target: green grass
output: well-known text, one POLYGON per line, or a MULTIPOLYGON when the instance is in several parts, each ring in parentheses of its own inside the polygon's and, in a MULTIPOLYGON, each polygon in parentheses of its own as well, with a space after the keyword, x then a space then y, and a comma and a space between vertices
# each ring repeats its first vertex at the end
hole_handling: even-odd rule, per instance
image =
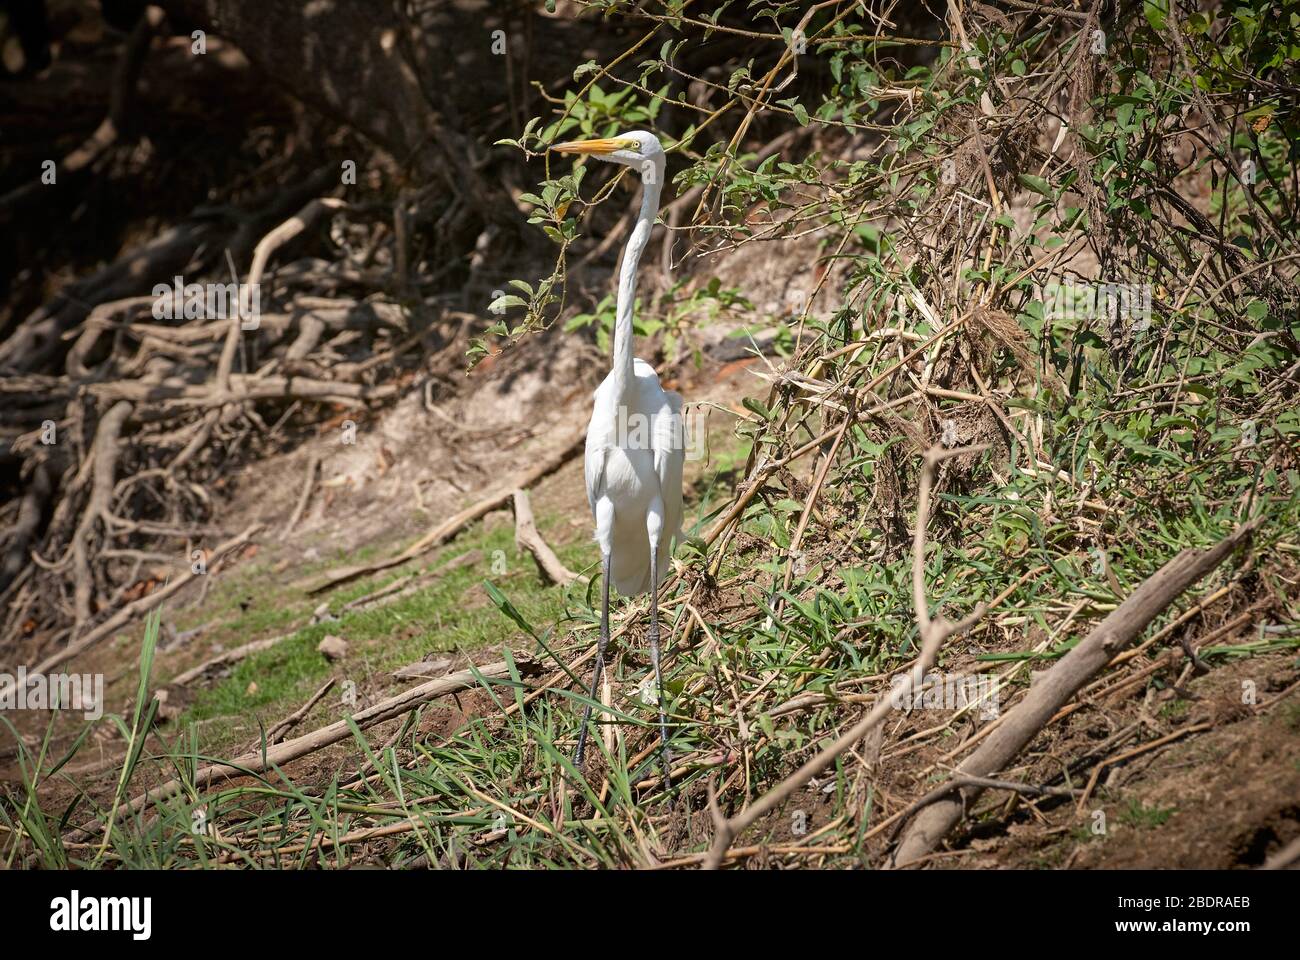
POLYGON ((1291 730, 1296 732, 1300 732, 1300 702, 1284 705, 1281 715, 1286 726, 1291 730))
MULTIPOLYGON (((305 700, 334 668, 317 652, 317 645, 328 634, 344 637, 350 647, 343 671, 358 682, 436 653, 472 652, 485 645, 531 646, 531 641, 501 616, 482 585, 487 580, 504 589, 529 620, 556 621, 565 618, 565 593, 541 582, 531 556, 515 551, 512 526, 498 523, 489 533, 477 524, 446 547, 429 563, 412 565, 347 585, 328 595, 330 607, 340 619, 303 627, 289 639, 238 662, 229 677, 200 690, 183 721, 247 714, 251 711, 268 717, 278 711, 291 712, 293 704, 305 700), (472 550, 482 552, 480 561, 454 569, 424 589, 385 606, 357 611, 343 611, 347 602, 379 589, 412 572, 422 573, 472 550), (256 684, 256 692, 249 694, 250 684, 256 684)), ((318 598, 307 598, 286 609, 258 604, 228 629, 247 640, 282 629, 292 620, 306 615, 319 604, 318 598)), ((561 560, 575 570, 590 565, 594 548, 579 541, 556 548, 561 560)), ((286 596, 277 590, 268 604, 282 603, 286 596)), ((358 562, 353 554, 341 560, 347 564, 358 562)))
MULTIPOLYGON (((497 521, 489 532, 478 522, 424 562, 410 564, 348 584, 324 595, 338 620, 302 627, 293 637, 239 662, 225 679, 201 688, 180 722, 258 715, 272 721, 309 697, 333 669, 315 649, 326 634, 344 637, 350 648, 345 670, 357 683, 436 653, 471 653, 486 645, 534 648, 536 643, 495 605, 484 584, 489 583, 504 593, 523 619, 561 632, 571 620, 593 621, 585 584, 578 583, 563 591, 542 581, 531 556, 515 549, 513 525, 497 521), (482 554, 478 562, 454 569, 418 592, 382 607, 344 612, 346 604, 411 574, 432 571, 472 550, 482 554)), ((215 586, 205 606, 178 619, 178 630, 237 612, 241 599, 252 599, 249 608, 201 639, 202 644, 220 641, 227 647, 286 631, 293 622, 307 619, 322 600, 277 584, 268 576, 271 563, 258 563, 215 586)), ((725 417, 711 427, 710 460, 698 467, 697 502, 688 511, 685 525, 688 536, 700 528, 702 518, 729 493, 716 479, 742 466, 750 445, 731 431, 725 417)), ((543 533, 565 566, 588 577, 598 574, 598 553, 585 535, 564 541, 552 536, 573 537, 567 518, 538 518, 543 533)), ((351 566, 376 557, 375 549, 336 556, 285 572, 284 579, 300 583, 337 566, 351 566)))
POLYGON ((1164 808, 1156 806, 1147 806, 1137 799, 1133 797, 1119 816, 1121 823, 1140 829, 1150 829, 1164 825, 1177 810, 1173 807, 1164 808))

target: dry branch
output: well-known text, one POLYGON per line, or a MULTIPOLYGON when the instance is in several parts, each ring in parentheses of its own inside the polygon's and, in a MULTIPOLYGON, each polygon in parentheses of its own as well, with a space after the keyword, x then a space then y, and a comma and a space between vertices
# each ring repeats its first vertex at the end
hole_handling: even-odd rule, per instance
MULTIPOLYGON (((291 714, 272 726, 265 734, 265 744, 270 745, 276 745, 283 738, 286 733, 300 722, 310 711, 335 685, 338 680, 334 677, 330 677, 309 700, 291 714)), ((248 747, 249 752, 261 748, 261 740, 248 747)))
POLYGON ((249 642, 215 656, 173 678, 171 684, 175 686, 185 686, 197 679, 221 667, 236 663, 255 653, 271 648, 296 635, 295 632, 249 642))
MULTIPOLYGON (((256 775, 352 737, 352 726, 344 719, 297 738, 268 748, 247 753, 228 762, 213 764, 199 769, 193 777, 192 786, 199 790, 214 783, 256 775)), ((509 681, 513 670, 507 660, 480 667, 461 671, 417 686, 354 714, 351 719, 357 728, 364 729, 411 711, 434 699, 478 686, 482 680, 509 681)), ((112 820, 143 810, 151 800, 155 802, 178 794, 186 785, 180 779, 173 779, 136 797, 115 810, 112 820)), ((528 653, 512 653, 514 666, 521 677, 537 675, 542 669, 541 662, 528 653)), ((66 838, 70 841, 80 842, 104 829, 104 823, 93 821, 83 825, 66 838)))
MULTIPOLYGON (((187 570, 169 583, 157 590, 127 604, 98 626, 90 630, 80 638, 47 657, 30 670, 29 674, 46 674, 54 667, 71 659, 99 641, 121 629, 140 615, 156 607, 201 575, 187 570)), ((253 524, 239 535, 217 546, 209 559, 210 565, 247 543, 260 528, 261 524, 253 524)), ((2 691, 0 696, 9 695, 10 691, 2 691)))
POLYGON ((320 463, 320 455, 313 453, 309 459, 303 486, 299 498, 281 536, 287 536, 291 533, 303 516, 313 488, 320 463))
POLYGON ((515 540, 517 548, 526 550, 533 556, 544 579, 548 582, 564 587, 579 579, 585 579, 566 568, 541 535, 536 525, 527 492, 523 488, 513 492, 513 503, 516 522, 515 540))
MULTIPOLYGON (((1144 582, 1127 600, 1109 614, 1090 634, 1032 686, 1025 698, 1005 716, 985 742, 954 771, 957 777, 988 777, 1005 768, 1075 693, 1136 638, 1178 596, 1218 566, 1258 526, 1259 519, 1244 524, 1209 550, 1185 549, 1144 582)), ((962 817, 963 806, 978 796, 983 787, 972 785, 962 789, 962 795, 938 801, 917 816, 895 852, 894 864, 901 866, 929 854, 962 817)))
POLYGON ((389 605, 422 590, 455 570, 479 563, 483 558, 482 550, 474 549, 451 559, 428 574, 418 576, 414 574, 400 578, 392 584, 349 602, 343 606, 343 611, 348 611, 389 605))

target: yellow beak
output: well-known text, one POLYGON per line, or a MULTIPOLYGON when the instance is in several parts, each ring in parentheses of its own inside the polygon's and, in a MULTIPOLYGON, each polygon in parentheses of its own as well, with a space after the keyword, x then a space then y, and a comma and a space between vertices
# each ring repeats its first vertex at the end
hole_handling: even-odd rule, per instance
POLYGON ((635 149, 638 145, 637 141, 625 138, 602 138, 579 141, 564 142, 553 145, 551 149, 556 152, 563 153, 598 155, 607 155, 621 149, 635 149))

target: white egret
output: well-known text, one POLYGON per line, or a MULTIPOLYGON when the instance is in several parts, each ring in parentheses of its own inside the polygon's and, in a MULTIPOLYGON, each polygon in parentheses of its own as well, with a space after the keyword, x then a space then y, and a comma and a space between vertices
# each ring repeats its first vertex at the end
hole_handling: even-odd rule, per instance
MULTIPOLYGON (((674 540, 679 538, 683 510, 682 481, 685 448, 681 396, 663 389, 652 365, 632 355, 634 300, 638 262, 650 238, 665 173, 665 154, 659 141, 651 132, 633 131, 617 137, 562 143, 552 147, 557 152, 585 155, 638 169, 642 182, 641 207, 620 265, 611 371, 594 394, 594 404, 585 447, 586 488, 602 558, 602 605, 599 642, 589 696, 594 701, 610 636, 609 613, 611 583, 624 596, 650 593, 649 645, 657 692, 660 734, 666 778, 669 760, 659 643, 658 586, 668 566, 674 540)), ((576 749, 575 765, 581 769, 592 708, 586 706, 576 749)))

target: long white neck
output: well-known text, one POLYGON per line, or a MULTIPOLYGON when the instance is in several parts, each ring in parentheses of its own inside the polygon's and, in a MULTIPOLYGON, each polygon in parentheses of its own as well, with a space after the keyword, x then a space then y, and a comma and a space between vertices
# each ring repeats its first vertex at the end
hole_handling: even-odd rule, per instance
POLYGON ((612 370, 618 407, 624 406, 633 375, 633 318, 637 271, 640 258, 650 238, 659 203, 661 186, 659 174, 648 178, 643 178, 643 194, 639 213, 621 261, 617 301, 612 370))

